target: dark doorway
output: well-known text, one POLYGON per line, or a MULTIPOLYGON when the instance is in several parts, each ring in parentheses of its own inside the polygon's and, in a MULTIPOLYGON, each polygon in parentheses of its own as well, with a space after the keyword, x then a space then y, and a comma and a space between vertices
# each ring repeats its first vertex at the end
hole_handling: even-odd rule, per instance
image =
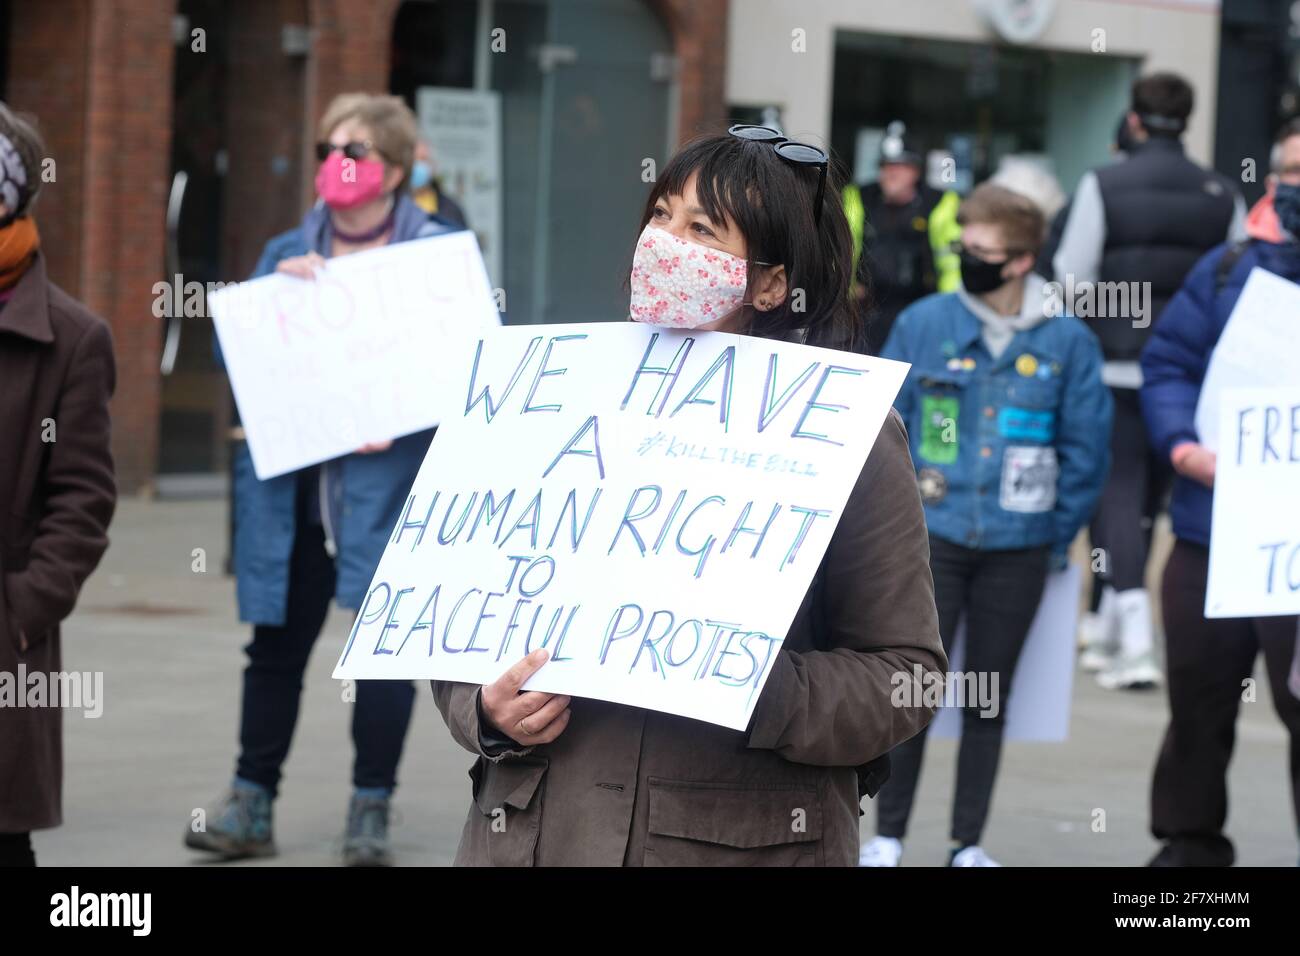
MULTIPOLYGON (((168 259, 164 279, 183 293, 208 283, 247 279, 267 239, 293 226, 300 218, 305 129, 302 121, 308 47, 306 0, 288 0, 274 4, 253 0, 179 0, 175 22, 174 111, 171 188, 167 224, 168 259)), ((226 378, 215 359, 213 327, 204 304, 199 313, 172 318, 165 339, 160 431, 159 488, 163 494, 208 493, 219 489, 228 464, 234 406, 226 378)))
POLYGON ((166 317, 158 468, 160 476, 218 473, 222 466, 222 443, 218 420, 226 405, 223 382, 213 357, 211 321, 204 315, 184 314, 185 292, 222 279, 221 214, 228 156, 225 136, 229 46, 226 5, 215 0, 180 0, 174 25, 175 57, 173 86, 174 118, 167 228, 168 257, 164 279, 172 288, 172 315, 166 317))

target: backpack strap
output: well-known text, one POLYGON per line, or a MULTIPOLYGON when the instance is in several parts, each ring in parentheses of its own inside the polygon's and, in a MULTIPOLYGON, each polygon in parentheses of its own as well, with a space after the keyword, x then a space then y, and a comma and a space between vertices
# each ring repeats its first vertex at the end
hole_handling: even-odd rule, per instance
POLYGON ((1215 278, 1214 288, 1216 296, 1223 290, 1231 274, 1251 243, 1251 239, 1242 239, 1234 242, 1226 249, 1216 265, 1214 278, 1215 278))

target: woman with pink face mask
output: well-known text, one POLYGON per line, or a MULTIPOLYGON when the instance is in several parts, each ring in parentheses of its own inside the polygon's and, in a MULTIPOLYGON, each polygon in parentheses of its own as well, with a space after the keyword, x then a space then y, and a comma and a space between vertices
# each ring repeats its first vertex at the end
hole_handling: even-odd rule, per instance
MULTIPOLYGON (((902 422, 892 411, 868 458, 745 731, 610 702, 519 690, 547 658, 544 648, 517 662, 490 686, 433 681, 435 699, 456 741, 478 758, 471 771, 473 794, 456 861, 462 865, 854 865, 858 856, 859 800, 877 791, 888 771, 886 752, 922 729, 934 714, 918 692, 902 701, 897 687, 935 679, 947 666, 938 631, 923 510, 902 422)), ((842 348, 861 344, 863 331, 849 292, 852 258, 849 231, 825 153, 762 127, 744 126, 688 144, 664 169, 647 199, 631 269, 631 319, 664 326, 722 331, 842 348)))
MULTIPOLYGON (((239 758, 228 792, 206 815, 205 827, 186 829, 185 845, 229 858, 273 855, 272 807, 296 722, 304 670, 333 598, 342 608, 358 608, 434 432, 430 430, 357 449, 355 453, 294 473, 259 482, 245 442, 236 445, 233 468, 234 558, 240 619, 254 625, 243 682, 239 758)), ((414 159, 418 127, 411 111, 398 97, 348 93, 333 100, 320 124, 315 185, 319 200, 297 228, 268 242, 253 277, 279 272, 310 282, 328 258, 449 231, 453 227, 419 209, 407 196, 406 184, 414 159)), ((381 865, 389 862, 388 817, 399 759, 413 706, 414 689, 408 681, 362 681, 357 684, 352 720, 354 792, 348 811, 342 855, 349 865, 381 865)))

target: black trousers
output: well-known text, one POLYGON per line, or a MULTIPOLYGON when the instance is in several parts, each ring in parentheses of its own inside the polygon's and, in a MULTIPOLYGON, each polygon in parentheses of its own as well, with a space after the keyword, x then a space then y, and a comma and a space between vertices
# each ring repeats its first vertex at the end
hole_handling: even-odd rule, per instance
POLYGON ((1203 616, 1208 567, 1208 549, 1178 539, 1163 573, 1161 599, 1167 646, 1170 720, 1155 768, 1151 799, 1152 834, 1168 843, 1174 860, 1189 865, 1230 865, 1235 859, 1233 844, 1222 832, 1227 818, 1227 771, 1235 740, 1235 723, 1244 692, 1243 682, 1252 675, 1257 656, 1262 650, 1275 711, 1289 732, 1289 774, 1296 825, 1300 828, 1300 702, 1286 686, 1295 647, 1298 617, 1208 619, 1203 616))
MULTIPOLYGON (((325 549, 322 527, 300 520, 291 555, 287 616, 283 627, 255 626, 251 643, 245 649, 249 661, 244 673, 239 756, 236 771, 238 776, 276 791, 298 717, 304 672, 313 646, 323 627, 335 589, 335 564, 325 549)), ((413 707, 415 691, 411 681, 357 681, 351 728, 354 747, 353 784, 357 787, 394 789, 398 766, 413 707)))
POLYGON ((1108 583, 1118 592, 1143 587, 1155 519, 1162 508, 1172 477, 1172 468, 1150 447, 1136 389, 1111 388, 1114 405, 1114 420, 1111 435, 1111 469, 1090 528, 1090 537, 1093 548, 1102 548, 1106 554, 1105 569, 1096 573, 1093 607, 1095 611, 1101 590, 1099 584, 1108 583))
POLYGON ((34 867, 36 863, 34 852, 31 844, 29 831, 19 833, 0 833, 0 867, 34 867))
MULTIPOLYGON (((931 536, 931 558, 941 639, 946 652, 951 653, 955 630, 964 612, 966 619, 965 672, 987 676, 989 690, 996 686, 996 714, 984 714, 979 701, 964 700, 951 831, 952 839, 963 846, 979 843, 987 819, 1002 748, 1006 706, 1014 670, 1043 593, 1050 554, 1046 547, 1021 550, 985 551, 968 549, 931 536)), ((904 838, 920 773, 926 735, 925 731, 891 750, 891 776, 876 798, 879 834, 900 839, 904 838)))

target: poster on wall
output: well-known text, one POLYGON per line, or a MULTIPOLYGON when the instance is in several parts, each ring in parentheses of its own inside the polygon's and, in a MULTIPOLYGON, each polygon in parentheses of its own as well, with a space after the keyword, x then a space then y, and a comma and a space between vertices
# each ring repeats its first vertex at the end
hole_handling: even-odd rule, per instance
POLYGON ((489 277, 494 288, 503 288, 503 188, 501 152, 501 119, 500 96, 496 91, 433 87, 420 87, 415 95, 421 135, 432 148, 436 178, 443 190, 460 204, 471 228, 479 240, 489 277))

